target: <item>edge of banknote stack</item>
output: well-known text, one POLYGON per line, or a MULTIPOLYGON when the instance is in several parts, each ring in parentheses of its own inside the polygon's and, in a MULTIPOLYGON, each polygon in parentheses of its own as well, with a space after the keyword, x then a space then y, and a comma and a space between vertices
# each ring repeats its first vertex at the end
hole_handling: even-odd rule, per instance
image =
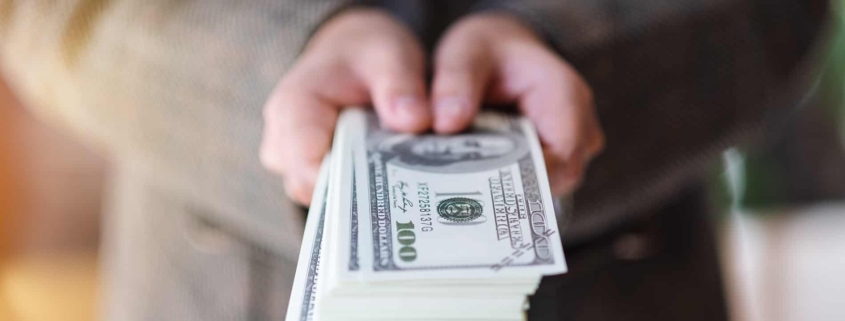
POLYGON ((477 118, 471 130, 452 136, 398 134, 381 128, 375 115, 363 109, 351 108, 341 114, 335 134, 331 155, 324 160, 309 211, 286 320, 523 320, 528 307, 527 297, 535 292, 543 275, 566 273, 566 266, 541 148, 535 131, 529 122, 519 117, 485 113, 477 118))

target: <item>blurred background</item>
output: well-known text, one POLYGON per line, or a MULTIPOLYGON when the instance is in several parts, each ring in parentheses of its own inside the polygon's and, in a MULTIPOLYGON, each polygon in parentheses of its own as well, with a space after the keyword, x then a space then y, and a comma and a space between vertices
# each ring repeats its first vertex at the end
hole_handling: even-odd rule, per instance
MULTIPOLYGON (((726 151, 722 165, 713 171, 713 188, 720 197, 714 201, 724 208, 720 223, 719 238, 730 310, 734 319, 744 321, 781 320, 845 320, 845 273, 845 137, 845 38, 840 9, 835 37, 826 59, 824 74, 802 108, 807 111, 776 134, 769 135, 761 148, 750 150, 735 149, 726 151)), ((4 84, 0 89, 0 320, 95 320, 98 288, 98 243, 102 193, 109 170, 108 157, 78 141, 60 129, 48 127, 31 115, 4 84)))
POLYGON ((0 320, 92 320, 97 284, 97 256, 102 185, 108 165, 102 156, 90 150, 65 133, 46 126, 35 119, 15 100, 5 83, 0 90, 0 320))

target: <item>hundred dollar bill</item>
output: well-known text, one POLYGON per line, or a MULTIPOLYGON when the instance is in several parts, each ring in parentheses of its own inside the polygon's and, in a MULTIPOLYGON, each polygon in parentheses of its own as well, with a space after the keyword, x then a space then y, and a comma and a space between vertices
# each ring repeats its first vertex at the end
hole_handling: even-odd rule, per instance
POLYGON ((358 255, 364 280, 497 278, 506 282, 507 278, 529 278, 539 275, 565 273, 566 268, 541 148, 535 131, 527 120, 498 114, 480 115, 470 130, 461 134, 448 136, 400 134, 381 128, 374 113, 356 110, 345 118, 349 122, 348 135, 353 142, 358 211, 358 255))
POLYGON ((300 321, 313 320, 315 311, 317 284, 319 275, 324 236, 324 227, 326 219, 328 189, 329 183, 329 156, 325 157, 322 164, 317 183, 310 207, 303 235, 303 240, 285 320, 300 321))
POLYGON ((340 115, 333 143, 331 168, 332 178, 332 183, 329 189, 329 211, 326 228, 328 235, 326 242, 326 255, 332 258, 327 261, 326 268, 328 273, 326 281, 321 287, 325 286, 328 292, 342 284, 355 283, 361 279, 360 275, 361 265, 360 256, 367 251, 362 251, 362 246, 367 242, 361 242, 362 238, 360 232, 361 224, 359 220, 359 204, 355 186, 357 178, 354 168, 353 146, 357 142, 354 138, 361 135, 356 133, 353 122, 349 117, 354 117, 354 113, 345 112, 340 115))

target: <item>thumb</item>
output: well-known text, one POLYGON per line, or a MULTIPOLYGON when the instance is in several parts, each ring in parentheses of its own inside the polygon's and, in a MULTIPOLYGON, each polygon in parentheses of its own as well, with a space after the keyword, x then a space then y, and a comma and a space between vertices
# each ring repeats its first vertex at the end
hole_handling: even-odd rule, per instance
POLYGON ((452 31, 448 32, 437 48, 435 56, 435 69, 432 90, 432 96, 434 108, 434 128, 437 132, 446 133, 452 133, 462 130, 468 126, 479 110, 484 92, 490 80, 493 70, 493 59, 491 52, 483 39, 477 36, 473 29, 468 29, 459 24, 452 31))
MULTIPOLYGON (((419 132, 429 129, 431 125, 431 113, 426 95, 425 76, 425 58, 421 47, 417 41, 409 34, 407 38, 393 37, 388 41, 367 47, 355 57, 352 65, 356 73, 360 77, 370 93, 372 103, 382 123, 391 129, 404 132, 419 132)), ((408 32, 404 29, 394 32, 408 32)))

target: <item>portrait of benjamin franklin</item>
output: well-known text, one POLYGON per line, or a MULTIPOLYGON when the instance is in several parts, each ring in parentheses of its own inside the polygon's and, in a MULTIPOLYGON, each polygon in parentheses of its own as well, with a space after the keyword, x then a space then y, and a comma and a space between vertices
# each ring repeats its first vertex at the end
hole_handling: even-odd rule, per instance
POLYGON ((454 172, 480 171, 502 167, 515 162, 528 152, 528 147, 523 137, 515 133, 495 131, 477 131, 454 135, 436 135, 430 134, 417 136, 401 134, 394 134, 384 137, 377 144, 376 149, 384 153, 388 162, 404 167, 445 173, 454 172))

